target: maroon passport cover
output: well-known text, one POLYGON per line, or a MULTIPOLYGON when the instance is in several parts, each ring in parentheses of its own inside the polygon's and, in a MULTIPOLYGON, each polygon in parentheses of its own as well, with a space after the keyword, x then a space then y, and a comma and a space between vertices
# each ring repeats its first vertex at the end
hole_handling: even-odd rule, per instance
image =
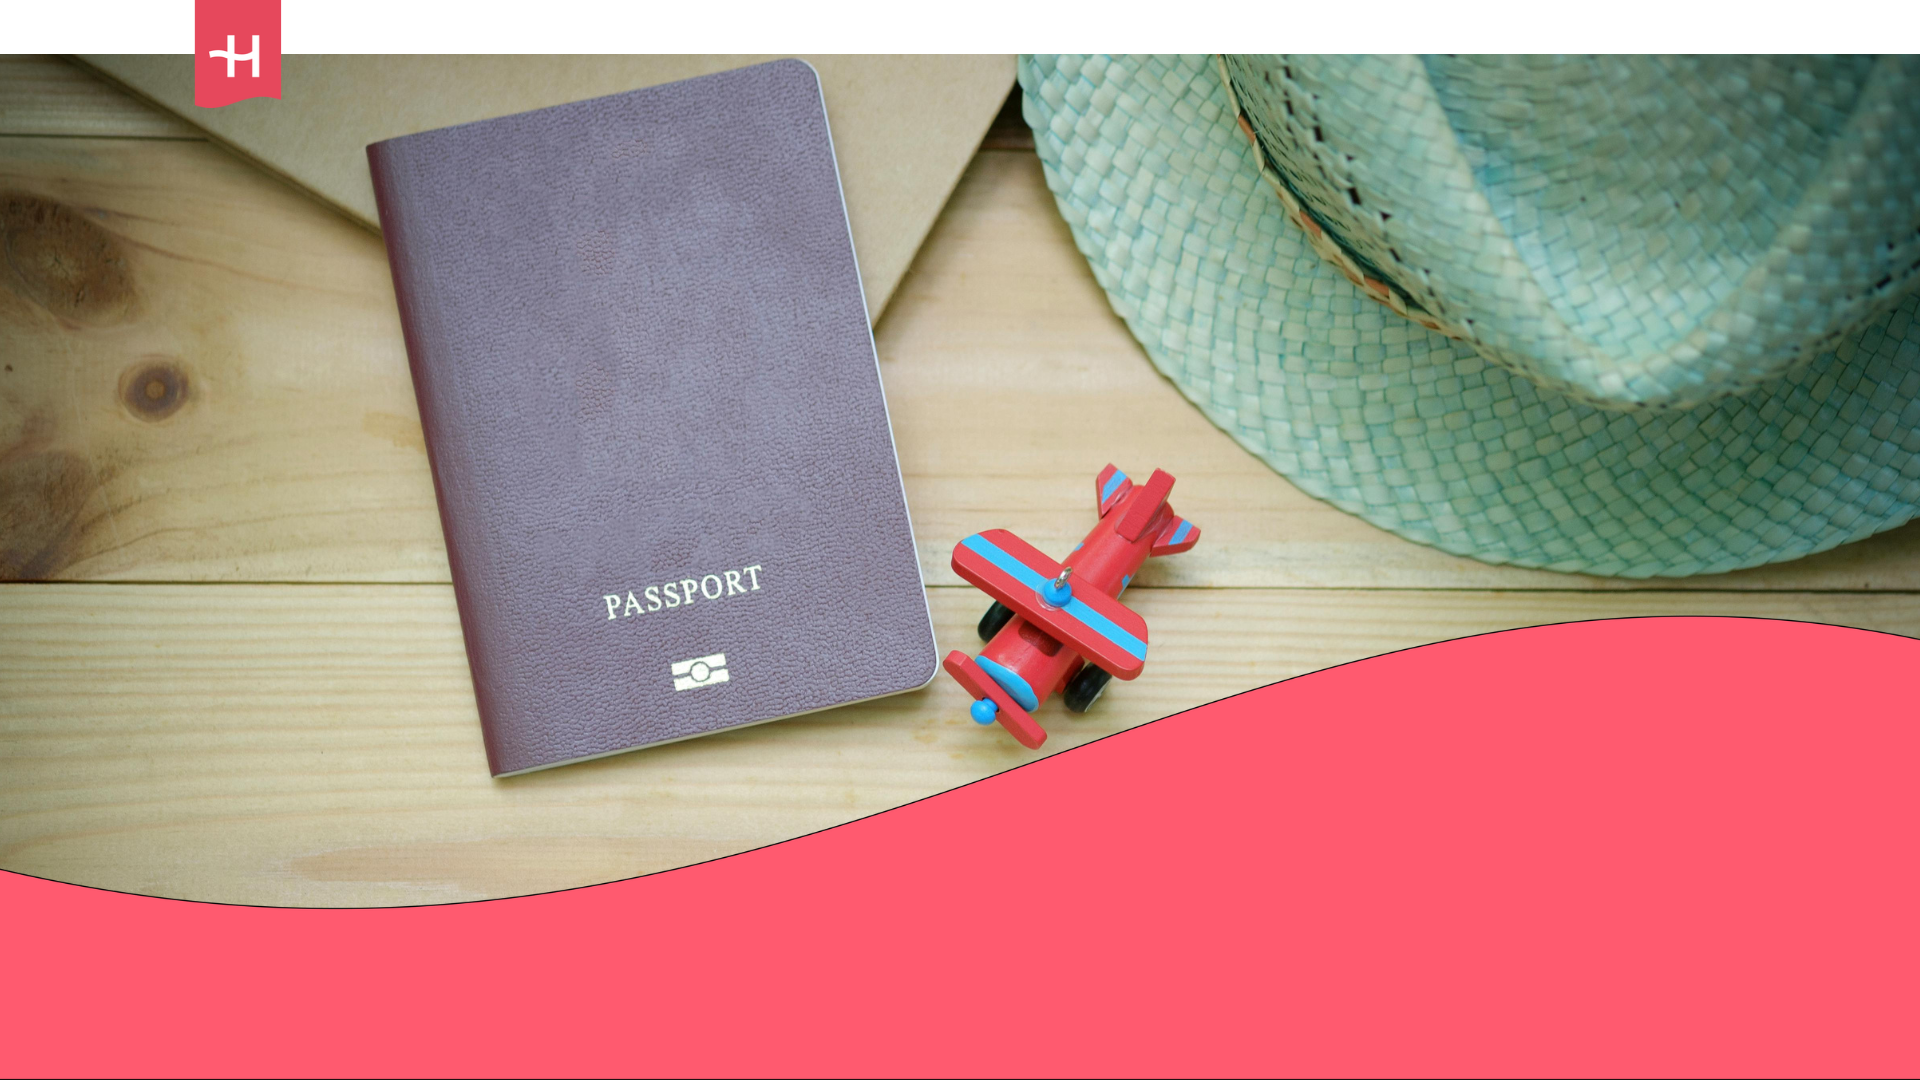
POLYGON ((761 722, 925 686, 936 672, 937 655, 818 80, 811 67, 796 59, 386 141, 367 148, 438 498, 491 770, 502 776, 761 722))

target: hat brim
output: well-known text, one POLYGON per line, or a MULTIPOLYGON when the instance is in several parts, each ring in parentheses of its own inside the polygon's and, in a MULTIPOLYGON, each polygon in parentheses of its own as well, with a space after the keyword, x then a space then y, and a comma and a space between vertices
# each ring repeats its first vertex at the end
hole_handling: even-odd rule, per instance
POLYGON ((1308 493, 1408 539, 1492 563, 1633 578, 1715 573, 1802 557, 1903 524, 1920 512, 1920 297, 1911 293, 1802 369, 1756 391, 1684 411, 1604 411, 1538 386, 1482 359, 1471 346, 1418 326, 1362 292, 1312 247, 1264 180, 1210 57, 1025 57, 1019 63, 1026 110, 1049 185, 1094 276, 1153 363, 1220 428, 1308 493))

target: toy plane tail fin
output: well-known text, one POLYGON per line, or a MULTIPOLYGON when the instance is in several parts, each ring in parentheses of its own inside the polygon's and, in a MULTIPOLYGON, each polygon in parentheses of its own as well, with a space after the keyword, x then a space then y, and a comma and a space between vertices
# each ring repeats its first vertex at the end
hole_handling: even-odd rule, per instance
POLYGON ((1175 478, 1163 470, 1156 469, 1142 488, 1129 498, 1115 529, 1121 538, 1129 542, 1136 542, 1155 520, 1175 483, 1175 478))

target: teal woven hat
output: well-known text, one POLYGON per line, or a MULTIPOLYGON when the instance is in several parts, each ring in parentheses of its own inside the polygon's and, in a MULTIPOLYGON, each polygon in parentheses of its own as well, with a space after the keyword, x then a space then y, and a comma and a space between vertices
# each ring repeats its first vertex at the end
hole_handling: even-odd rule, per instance
POLYGON ((1409 539, 1493 563, 1632 577, 1720 572, 1799 557, 1883 531, 1920 513, 1920 59, 1907 58, 1032 57, 1020 61, 1026 111, 1050 187, 1097 279, 1154 364, 1221 428, 1307 492, 1409 539))

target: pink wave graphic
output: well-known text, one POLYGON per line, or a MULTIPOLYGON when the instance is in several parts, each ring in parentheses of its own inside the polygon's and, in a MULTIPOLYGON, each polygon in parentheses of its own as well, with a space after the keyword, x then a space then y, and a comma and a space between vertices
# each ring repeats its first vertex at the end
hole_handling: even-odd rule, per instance
POLYGON ((899 1074, 1520 1075, 1914 1074, 1920 1067, 1914 970, 1920 969, 1920 712, 1914 696, 1920 641, 1852 629, 1761 620, 1684 618, 1565 624, 1464 639, 1353 663, 1241 695, 847 826, 693 868, 571 892, 429 909, 313 910, 230 907, 129 896, 0 873, 8 951, 0 997, 7 1074, 899 1074))

